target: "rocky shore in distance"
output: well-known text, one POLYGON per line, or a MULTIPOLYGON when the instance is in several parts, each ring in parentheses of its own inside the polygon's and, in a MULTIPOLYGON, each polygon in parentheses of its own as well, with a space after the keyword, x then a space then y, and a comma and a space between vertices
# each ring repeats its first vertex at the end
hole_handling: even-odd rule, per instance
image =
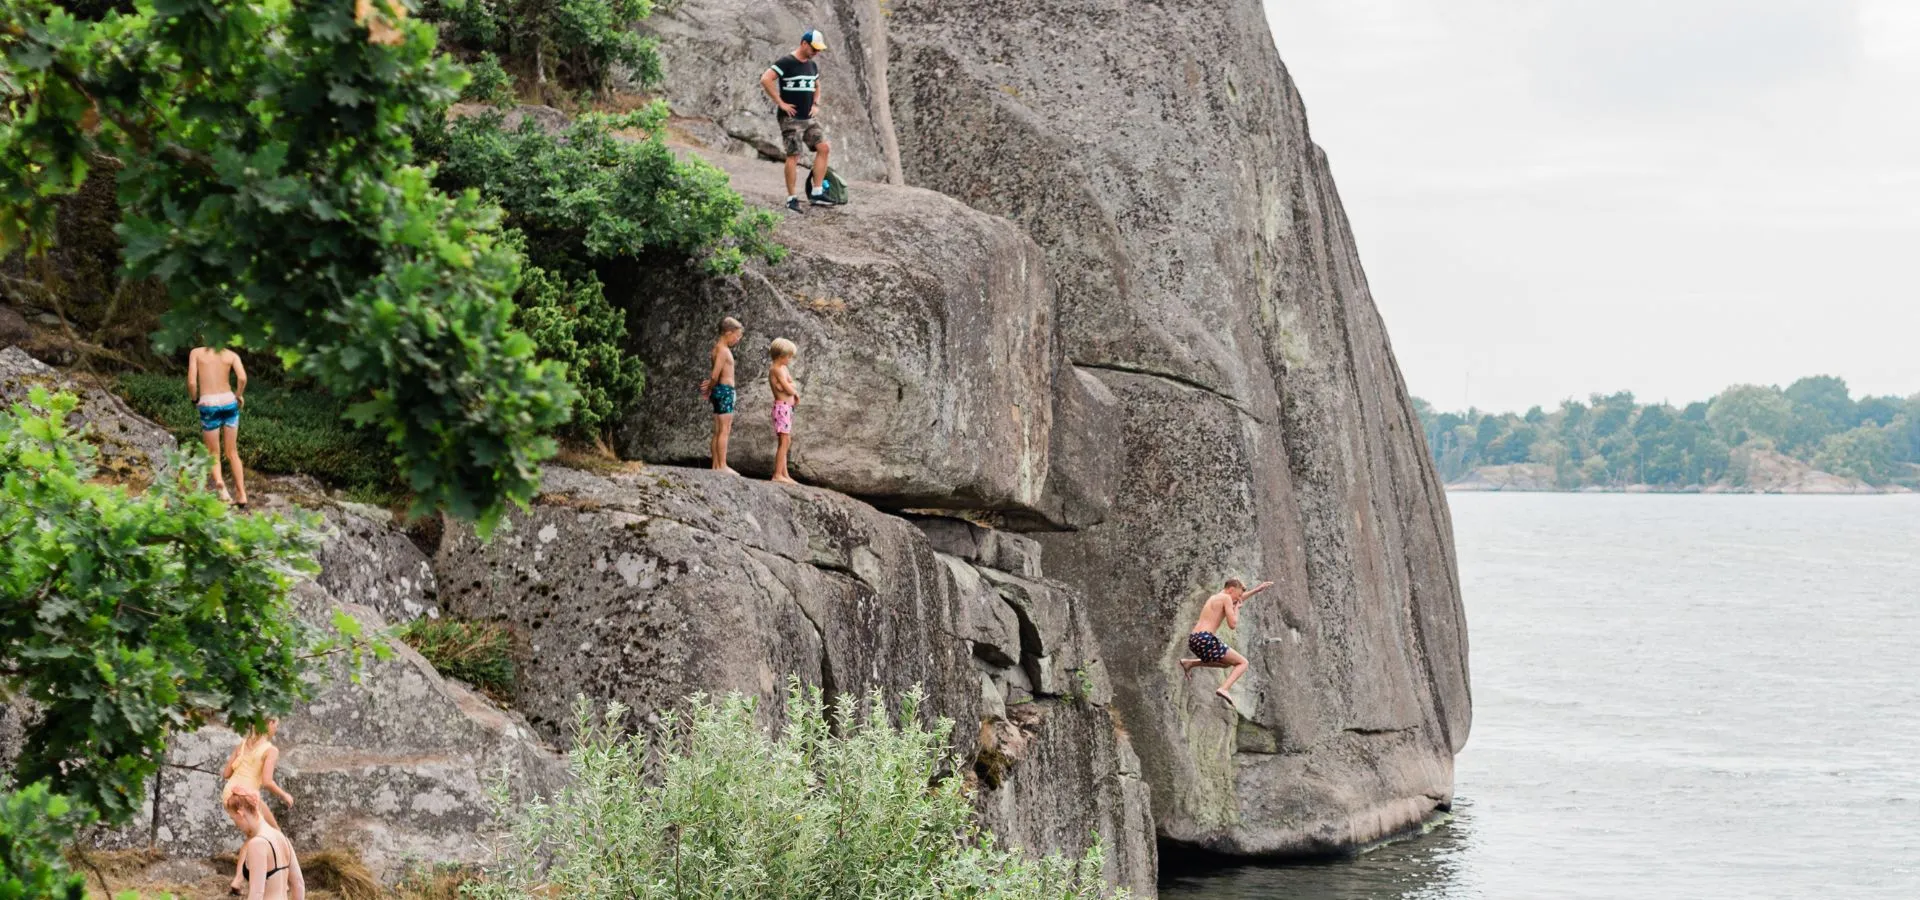
POLYGON ((1872 485, 1857 478, 1825 472, 1776 451, 1755 449, 1738 451, 1745 456, 1746 478, 1738 485, 1725 478, 1713 483, 1682 486, 1635 484, 1620 486, 1587 486, 1571 489, 1559 487, 1552 465, 1529 463, 1477 467, 1445 486, 1449 492, 1520 492, 1833 495, 1913 494, 1913 489, 1897 484, 1872 485))

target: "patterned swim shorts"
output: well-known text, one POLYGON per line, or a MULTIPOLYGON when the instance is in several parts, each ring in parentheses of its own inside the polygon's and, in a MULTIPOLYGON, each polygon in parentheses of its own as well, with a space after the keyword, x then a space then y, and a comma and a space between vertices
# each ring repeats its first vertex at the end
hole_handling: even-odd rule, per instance
POLYGON ((240 413, 238 403, 232 403, 219 406, 197 406, 198 412, 203 432, 217 431, 223 428, 237 429, 240 413))
POLYGON ((792 417, 795 403, 789 402, 774 402, 772 409, 772 418, 774 431, 778 434, 792 434, 792 417))
POLYGON ((712 410, 715 415, 729 415, 734 412, 736 393, 733 385, 717 384, 712 387, 709 394, 712 410))
POLYGON ((1216 662, 1224 658, 1228 652, 1226 645, 1218 639, 1216 635, 1210 632, 1201 631, 1191 633, 1188 640, 1188 648, 1196 657, 1205 662, 1216 662))

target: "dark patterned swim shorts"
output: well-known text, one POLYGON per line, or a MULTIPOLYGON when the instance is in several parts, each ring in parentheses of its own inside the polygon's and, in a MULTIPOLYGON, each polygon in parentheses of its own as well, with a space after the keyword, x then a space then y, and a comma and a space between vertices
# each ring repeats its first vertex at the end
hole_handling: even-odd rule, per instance
POLYGON ((717 415, 729 415, 734 412, 736 393, 733 385, 719 384, 712 387, 709 396, 713 413, 717 415))
POLYGON ((1205 662, 1216 662, 1224 658, 1228 652, 1228 648, 1212 632, 1191 632, 1188 641, 1189 650, 1197 657, 1205 662))

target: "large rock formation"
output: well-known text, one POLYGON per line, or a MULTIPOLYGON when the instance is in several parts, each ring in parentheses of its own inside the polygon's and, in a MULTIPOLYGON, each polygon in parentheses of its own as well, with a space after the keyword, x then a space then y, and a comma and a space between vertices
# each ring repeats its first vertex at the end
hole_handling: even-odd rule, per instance
POLYGON ((574 696, 621 700, 644 722, 696 692, 737 691, 761 698, 772 716, 790 675, 834 693, 926 689, 929 713, 954 720, 956 750, 975 760, 987 822, 1012 842, 1038 850, 1080 852, 1096 831, 1108 846, 1113 879, 1149 889, 1155 873, 1152 819, 1136 760, 1106 705, 1111 692, 1082 597, 1039 576, 1039 549, 1031 539, 950 520, 929 520, 933 538, 913 525, 830 491, 779 487, 710 471, 651 468, 608 477, 550 468, 541 499, 490 544, 451 530, 436 560, 443 604, 456 615, 509 621, 528 643, 514 702, 547 735, 562 739, 574 696))
MULTIPOLYGON (((1039 0, 1015 8, 987 0, 895 0, 886 11, 887 59, 828 57, 822 79, 885 86, 905 180, 1020 223, 1044 252, 1064 370, 1103 405, 1066 427, 1068 403, 1056 402, 1048 472, 1124 472, 1091 484, 1112 507, 1104 522, 1064 522, 1082 531, 1043 536, 1051 572, 1087 597, 1121 710, 1153 791, 1159 833, 1170 841, 1228 853, 1283 856, 1347 849, 1404 829, 1451 800, 1451 761, 1471 723, 1465 638, 1445 502, 1366 284, 1331 177, 1256 0, 1198 6, 1109 0, 1039 0), (1258 600, 1234 641, 1255 661, 1231 715, 1210 699, 1211 672, 1183 684, 1173 666, 1200 601, 1232 575, 1275 578, 1282 588, 1258 600)), ((660 33, 671 46, 733 6, 723 0, 688 0, 660 33)), ((729 107, 706 94, 683 92, 671 72, 668 91, 681 115, 724 119, 729 107)), ((907 254, 944 242, 947 230, 928 228, 896 238, 907 254)), ((801 444, 844 441, 823 427, 801 444)), ((839 223, 868 213, 859 204, 833 214, 839 223)), ((838 389, 822 378, 815 395, 838 389)))
POLYGON ((1409 827, 1451 797, 1452 754, 1465 742, 1470 718, 1465 637, 1445 501, 1368 289, 1323 153, 1309 141, 1305 110, 1281 63, 1257 0, 1204 5, 1045 0, 1011 15, 987 0, 902 0, 891 7, 892 99, 907 180, 1024 224, 1046 252, 1056 289, 1060 339, 1072 364, 1099 376, 1123 401, 1127 478, 1107 522, 1076 534, 1043 537, 1052 571, 1101 605, 1095 616, 1122 710, 1152 788, 1160 832, 1171 840, 1241 854, 1302 854, 1349 848, 1409 827), (1278 596, 1256 599, 1234 640, 1254 662, 1238 692, 1239 720, 1223 722, 1210 708, 1211 675, 1184 686, 1173 665, 1199 603, 1231 575, 1279 580, 1278 596))
MULTIPOLYGON (((1050 465, 1054 455, 1094 456, 1101 423, 1111 419, 1111 396, 1065 368, 1054 342, 1053 295, 1038 248, 1014 225, 927 190, 861 184, 858 208, 790 217, 777 233, 790 255, 779 265, 752 264, 739 278, 713 279, 679 268, 615 284, 609 291, 633 311, 635 353, 648 362, 651 387, 628 418, 619 443, 624 455, 653 462, 705 464, 712 411, 696 387, 709 372, 711 349, 722 314, 743 319, 749 336, 736 348, 738 395, 730 462, 753 475, 770 473, 773 453, 767 347, 773 337, 793 338, 802 350, 793 368, 802 388, 791 464, 797 478, 896 508, 929 507, 999 510, 1044 527, 1090 524, 1104 517, 1107 469, 1050 465)), ((715 156, 751 204, 775 206, 786 196, 778 167, 715 156)))

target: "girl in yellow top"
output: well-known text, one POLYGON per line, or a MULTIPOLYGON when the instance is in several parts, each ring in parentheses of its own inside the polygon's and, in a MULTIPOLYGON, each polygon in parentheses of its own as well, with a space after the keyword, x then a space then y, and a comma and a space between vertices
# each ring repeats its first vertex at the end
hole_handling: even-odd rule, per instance
MULTIPOLYGON (((271 740, 277 732, 278 719, 268 719, 264 731, 250 732, 230 755, 222 770, 222 777, 227 779, 220 798, 224 807, 236 793, 254 797, 256 807, 269 826, 276 830, 280 827, 260 792, 264 789, 276 794, 288 808, 294 804, 294 798, 273 780, 279 752, 271 740)), ((232 887, 237 891, 245 888, 239 866, 246 858, 244 851, 237 863, 232 887)))

